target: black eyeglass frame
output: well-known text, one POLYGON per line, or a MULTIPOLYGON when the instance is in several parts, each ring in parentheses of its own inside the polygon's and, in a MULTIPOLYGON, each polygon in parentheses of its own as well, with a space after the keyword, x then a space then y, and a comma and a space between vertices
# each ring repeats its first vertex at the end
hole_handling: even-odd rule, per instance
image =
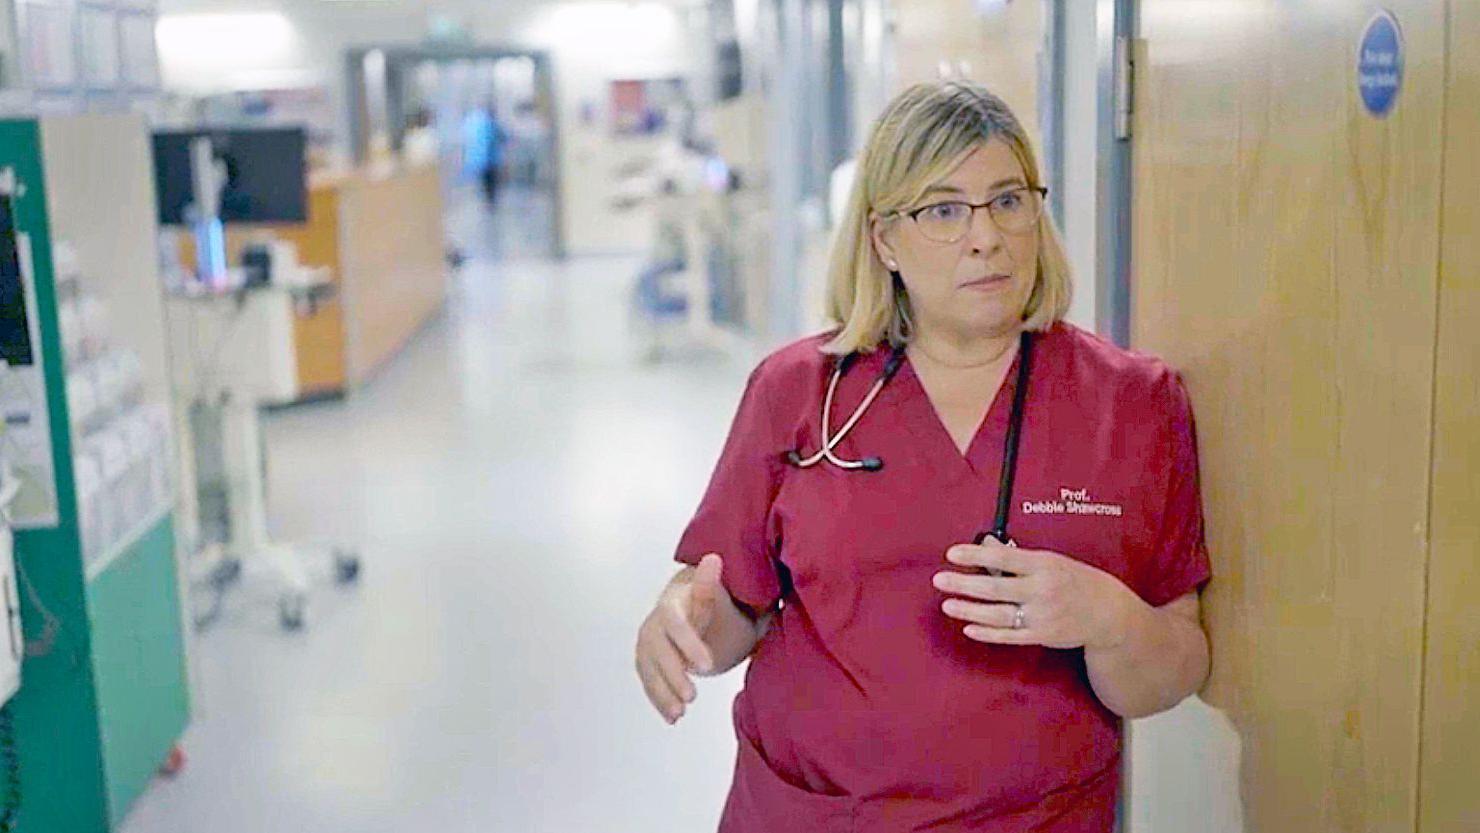
POLYGON ((968 219, 961 235, 951 240, 941 240, 925 235, 927 239, 937 243, 948 244, 958 242, 968 234, 977 210, 986 209, 993 223, 1006 234, 1026 234, 1029 229, 1018 231, 1009 231, 1003 227, 991 210, 992 203, 1009 194, 1023 192, 1036 193, 1040 196, 1040 200, 1037 214, 1034 218, 1034 224, 1040 219, 1046 207, 1049 188, 1041 186, 1023 186, 1006 190, 995 195, 985 203, 976 204, 957 199, 944 200, 906 211, 894 211, 892 215, 907 217, 919 227, 918 216, 926 211, 944 204, 958 204, 967 206, 971 211, 971 215, 968 219))

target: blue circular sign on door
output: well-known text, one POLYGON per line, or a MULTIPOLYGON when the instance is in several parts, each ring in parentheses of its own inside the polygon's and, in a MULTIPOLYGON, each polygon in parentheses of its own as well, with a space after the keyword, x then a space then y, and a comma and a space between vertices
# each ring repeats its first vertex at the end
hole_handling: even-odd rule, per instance
POLYGON ((1364 106, 1373 116, 1384 117, 1391 112, 1396 103, 1402 84, 1404 65, 1403 44, 1397 19, 1386 10, 1376 13, 1366 26, 1359 46, 1357 64, 1357 84, 1364 106))

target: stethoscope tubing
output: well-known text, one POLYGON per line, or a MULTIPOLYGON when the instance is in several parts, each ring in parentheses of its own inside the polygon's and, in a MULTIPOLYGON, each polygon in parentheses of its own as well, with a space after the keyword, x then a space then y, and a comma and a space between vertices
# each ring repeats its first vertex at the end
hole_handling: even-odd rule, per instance
POLYGON ((837 387, 842 377, 858 354, 850 354, 840 359, 834 368, 824 400, 820 431, 822 443, 819 451, 809 457, 803 458, 798 450, 792 450, 786 454, 787 462, 799 468, 809 468, 825 460, 842 469, 876 471, 882 469, 883 461, 877 457, 867 457, 860 460, 845 460, 832 453, 854 428, 885 386, 896 373, 904 358, 904 347, 896 347, 892 352, 883 369, 865 397, 836 435, 830 435, 831 413, 837 387))
MULTIPOLYGON (((877 471, 883 468, 882 458, 872 456, 857 460, 842 459, 832 452, 846 438, 900 367, 905 354, 903 346, 895 348, 867 394, 835 436, 830 434, 832 407, 839 382, 858 354, 851 353, 841 358, 835 366, 824 398, 820 431, 821 445, 817 452, 805 458, 795 449, 782 455, 785 461, 798 468, 808 468, 825 461, 847 471, 877 471)), ((997 505, 992 526, 975 537, 974 542, 980 546, 989 536, 1011 547, 1016 544, 1007 532, 1017 465, 1031 364, 1033 340, 1029 331, 1021 334, 1017 374, 999 481, 997 505)))
POLYGON ((999 476, 998 500, 992 528, 976 537, 974 543, 980 545, 987 537, 991 537, 1006 545, 1016 546, 1007 531, 1015 481, 1025 405, 1031 365, 1033 341, 1029 334, 1024 332, 1020 343, 1018 371, 1008 428, 1004 444, 1003 461, 999 476))

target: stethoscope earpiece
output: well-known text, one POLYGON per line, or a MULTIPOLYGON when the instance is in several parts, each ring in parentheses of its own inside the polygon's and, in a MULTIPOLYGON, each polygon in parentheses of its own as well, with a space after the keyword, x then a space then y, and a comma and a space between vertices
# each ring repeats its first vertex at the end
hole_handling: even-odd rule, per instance
MULTIPOLYGON (((905 347, 899 346, 894 348, 869 391, 850 417, 835 435, 830 433, 832 408, 839 381, 858 357, 858 353, 850 353, 836 360, 823 401, 820 426, 821 442, 819 451, 807 458, 797 448, 782 454, 786 463, 799 468, 808 468, 825 461, 843 470, 877 472, 883 468, 883 460, 875 455, 858 460, 845 460, 835 455, 834 450, 852 430, 883 388, 897 372, 905 358, 905 347)), ((1008 546, 1017 546, 1007 531, 1030 368, 1033 342, 1029 332, 1021 334, 1018 372, 1009 421, 999 485, 996 518, 991 530, 977 535, 974 543, 981 545, 989 536, 1008 546)))
POLYGON ((831 410, 839 381, 858 357, 858 353, 850 353, 837 360, 824 398, 820 427, 822 443, 818 452, 809 457, 803 457, 800 451, 794 449, 782 455, 786 462, 798 468, 809 468, 825 460, 843 470, 860 470, 874 472, 883 469, 883 460, 878 457, 868 457, 861 460, 845 460, 835 455, 834 450, 852 430, 882 389, 895 374, 904 358, 904 347, 895 347, 870 390, 852 415, 835 435, 830 434, 831 410))

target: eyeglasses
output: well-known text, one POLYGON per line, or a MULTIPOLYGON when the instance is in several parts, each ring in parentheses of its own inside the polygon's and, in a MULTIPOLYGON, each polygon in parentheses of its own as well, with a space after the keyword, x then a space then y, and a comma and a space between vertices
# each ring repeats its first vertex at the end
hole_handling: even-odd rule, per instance
POLYGON ((1022 187, 1000 193, 985 203, 975 204, 962 201, 950 201, 935 203, 909 211, 895 212, 913 220, 926 238, 935 242, 947 244, 959 242, 969 231, 977 209, 986 209, 996 226, 1005 234, 1024 234, 1033 230, 1042 213, 1048 189, 1043 187, 1022 187))

